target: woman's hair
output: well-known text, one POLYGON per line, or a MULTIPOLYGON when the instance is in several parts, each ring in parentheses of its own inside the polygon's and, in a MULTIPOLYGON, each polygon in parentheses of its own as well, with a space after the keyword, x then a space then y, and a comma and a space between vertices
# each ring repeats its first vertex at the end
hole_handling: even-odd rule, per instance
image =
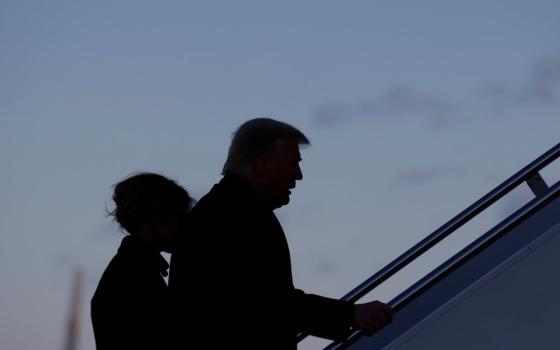
POLYGON ((109 216, 113 216, 123 229, 132 235, 137 234, 143 225, 149 223, 154 219, 162 216, 178 214, 190 207, 192 203, 192 199, 186 190, 175 182, 161 175, 153 173, 140 173, 131 175, 113 186, 114 192, 112 197, 115 204, 115 210, 108 212, 109 216))

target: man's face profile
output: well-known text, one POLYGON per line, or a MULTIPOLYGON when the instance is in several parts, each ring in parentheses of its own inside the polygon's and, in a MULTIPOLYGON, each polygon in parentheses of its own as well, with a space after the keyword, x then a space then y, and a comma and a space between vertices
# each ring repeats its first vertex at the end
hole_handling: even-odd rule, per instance
POLYGON ((296 187, 296 181, 302 179, 302 173, 299 164, 301 160, 299 149, 299 145, 297 140, 289 138, 282 138, 277 141, 276 150, 264 160, 262 179, 262 185, 260 189, 269 205, 274 209, 289 203, 290 190, 296 187))

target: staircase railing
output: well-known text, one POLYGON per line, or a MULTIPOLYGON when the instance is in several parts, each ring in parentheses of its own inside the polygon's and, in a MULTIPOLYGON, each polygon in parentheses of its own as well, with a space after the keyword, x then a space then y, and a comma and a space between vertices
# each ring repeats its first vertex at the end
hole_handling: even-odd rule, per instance
MULTIPOLYGON (((450 220, 369 278, 345 295, 341 300, 355 302, 367 294, 444 239, 517 187, 521 183, 526 182, 536 197, 542 196, 546 193, 550 193, 549 187, 538 172, 560 156, 560 143, 559 143, 512 176, 508 179, 450 220)), ((359 331, 355 331, 348 340, 361 336, 359 331)), ((304 339, 308 335, 302 334, 298 334, 298 342, 304 339)), ((335 349, 330 346, 326 349, 335 349)), ((391 305, 397 307, 399 304, 391 305)))

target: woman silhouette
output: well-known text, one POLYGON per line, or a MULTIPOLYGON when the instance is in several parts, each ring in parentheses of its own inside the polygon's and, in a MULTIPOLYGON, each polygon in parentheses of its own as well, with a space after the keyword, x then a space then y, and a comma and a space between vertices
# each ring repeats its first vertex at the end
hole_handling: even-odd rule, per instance
POLYGON ((161 175, 150 173, 141 173, 129 177, 115 185, 113 197, 116 207, 110 214, 128 234, 123 240, 117 253, 104 271, 91 303, 91 314, 97 350, 116 349, 162 349, 170 347, 167 286, 163 276, 167 275, 168 264, 160 254, 162 251, 171 252, 175 240, 185 229, 185 219, 193 201, 186 190, 173 181, 161 175))

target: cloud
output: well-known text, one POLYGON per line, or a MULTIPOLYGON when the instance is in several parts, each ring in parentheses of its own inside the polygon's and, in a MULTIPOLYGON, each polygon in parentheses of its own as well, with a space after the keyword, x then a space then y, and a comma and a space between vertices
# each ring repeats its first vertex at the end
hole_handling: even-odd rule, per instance
POLYGON ((317 272, 325 274, 329 274, 333 273, 336 269, 336 265, 333 261, 327 260, 323 260, 316 265, 317 272))
POLYGON ((394 87, 383 94, 374 98, 357 101, 351 104, 342 102, 331 102, 320 107, 315 114, 313 118, 318 125, 325 126, 332 126, 354 120, 365 118, 375 119, 379 121, 419 117, 423 118, 434 126, 443 126, 449 121, 454 109, 451 103, 440 98, 435 97, 410 87, 394 87))
POLYGON ((460 116, 466 117, 459 112, 467 110, 473 106, 480 106, 492 115, 500 116, 495 112, 532 102, 552 102, 557 100, 560 88, 560 54, 551 54, 536 61, 523 84, 519 87, 514 87, 506 82, 497 82, 484 85, 472 100, 464 102, 468 105, 459 106, 450 101, 411 87, 404 86, 394 87, 379 95, 371 98, 351 102, 341 101, 331 101, 319 107, 312 117, 315 124, 324 127, 331 127, 368 118, 382 122, 387 121, 419 119, 435 129, 441 129, 460 116), (491 105, 481 104, 481 97, 491 105))
POLYGON ((383 117, 392 116, 400 116, 415 113, 423 113, 428 116, 433 116, 440 117, 448 114, 451 110, 450 105, 442 100, 428 95, 409 87, 397 87, 390 90, 384 95, 379 98, 364 102, 360 106, 360 112, 367 115, 383 117))
POLYGON ((555 54, 543 58, 537 61, 533 67, 529 80, 519 94, 520 101, 554 101, 556 98, 556 90, 560 85, 560 54, 555 54))
POLYGON ((560 87, 560 54, 551 54, 536 61, 532 67, 525 82, 519 88, 514 88, 509 84, 505 82, 499 82, 488 84, 481 88, 481 94, 488 99, 495 103, 504 107, 521 104, 536 102, 553 102, 557 100, 558 90, 560 87))
POLYGON ((424 186, 435 182, 440 179, 444 177, 453 176, 458 173, 457 169, 450 167, 432 167, 434 168, 418 169, 412 169, 404 172, 397 176, 394 181, 394 184, 398 186, 424 186))
POLYGON ((352 107, 342 103, 331 102, 331 103, 319 107, 319 108, 315 114, 314 120, 318 125, 325 126, 332 126, 340 123, 348 119, 355 117, 352 107))

